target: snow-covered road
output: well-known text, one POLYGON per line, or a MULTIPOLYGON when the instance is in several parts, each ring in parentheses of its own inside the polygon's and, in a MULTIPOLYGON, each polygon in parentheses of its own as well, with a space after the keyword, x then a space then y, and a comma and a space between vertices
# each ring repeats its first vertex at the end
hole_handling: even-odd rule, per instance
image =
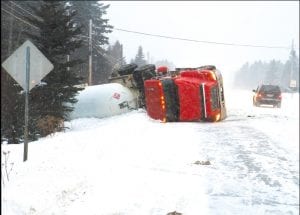
POLYGON ((9 181, 2 176, 2 211, 4 215, 35 214, 59 214, 131 215, 163 215, 176 210, 184 215, 215 214, 226 215, 239 214, 299 214, 299 95, 283 94, 282 108, 252 107, 252 92, 230 90, 225 93, 228 110, 228 119, 218 123, 163 123, 150 119, 143 110, 133 111, 129 113, 104 119, 77 119, 68 123, 70 130, 29 143, 29 161, 22 163, 23 145, 2 145, 2 152, 10 152, 9 162, 14 164, 9 176, 9 181), (209 161, 211 165, 200 165, 196 163, 209 161))

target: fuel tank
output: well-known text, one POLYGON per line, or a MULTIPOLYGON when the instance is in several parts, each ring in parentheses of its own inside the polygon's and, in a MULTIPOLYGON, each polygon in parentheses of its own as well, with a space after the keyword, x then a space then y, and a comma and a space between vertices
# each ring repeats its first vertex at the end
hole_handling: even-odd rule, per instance
POLYGON ((84 90, 80 91, 76 98, 78 102, 71 106, 75 108, 69 115, 69 120, 80 118, 86 118, 91 117, 100 118, 112 116, 128 112, 133 109, 137 109, 137 99, 129 89, 120 84, 116 83, 105 84, 92 86, 87 86, 84 90))

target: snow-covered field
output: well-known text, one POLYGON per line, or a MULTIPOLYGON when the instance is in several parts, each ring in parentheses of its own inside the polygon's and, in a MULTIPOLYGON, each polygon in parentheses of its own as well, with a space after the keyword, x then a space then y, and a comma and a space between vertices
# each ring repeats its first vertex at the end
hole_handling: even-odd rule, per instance
POLYGON ((7 160, 6 168, 2 165, 2 214, 7 215, 37 214, 42 215, 163 215, 175 211, 188 215, 272 214, 299 214, 299 94, 283 94, 282 108, 252 107, 252 92, 225 90, 225 94, 228 116, 224 121, 217 123, 163 123, 150 119, 143 109, 113 117, 100 119, 93 118, 79 119, 66 123, 70 129, 29 144, 28 161, 23 162, 23 145, 2 145, 2 164, 7 160), (210 165, 194 164, 209 161, 210 165))

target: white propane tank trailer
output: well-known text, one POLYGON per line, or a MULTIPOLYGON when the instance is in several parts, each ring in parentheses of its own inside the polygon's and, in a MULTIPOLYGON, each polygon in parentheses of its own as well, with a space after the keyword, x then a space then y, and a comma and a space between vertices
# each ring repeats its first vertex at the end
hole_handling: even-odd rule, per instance
POLYGON ((133 109, 137 109, 137 99, 130 90, 126 87, 118 83, 108 83, 110 84, 105 84, 85 87, 75 98, 79 101, 73 105, 74 109, 69 115, 69 119, 71 120, 79 118, 89 118, 93 117, 96 118, 100 118, 112 116, 128 112, 133 109))

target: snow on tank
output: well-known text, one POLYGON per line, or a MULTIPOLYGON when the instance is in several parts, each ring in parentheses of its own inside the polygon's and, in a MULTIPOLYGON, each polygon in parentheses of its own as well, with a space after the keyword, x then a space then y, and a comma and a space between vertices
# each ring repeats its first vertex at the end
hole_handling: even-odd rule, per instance
POLYGON ((87 86, 84 90, 80 91, 76 98, 79 99, 77 103, 73 105, 74 109, 69 116, 70 120, 78 118, 87 118, 91 117, 100 118, 112 116, 128 112, 133 109, 137 109, 137 102, 131 91, 127 88, 117 83, 108 83, 110 84, 105 84, 93 86, 87 86))

